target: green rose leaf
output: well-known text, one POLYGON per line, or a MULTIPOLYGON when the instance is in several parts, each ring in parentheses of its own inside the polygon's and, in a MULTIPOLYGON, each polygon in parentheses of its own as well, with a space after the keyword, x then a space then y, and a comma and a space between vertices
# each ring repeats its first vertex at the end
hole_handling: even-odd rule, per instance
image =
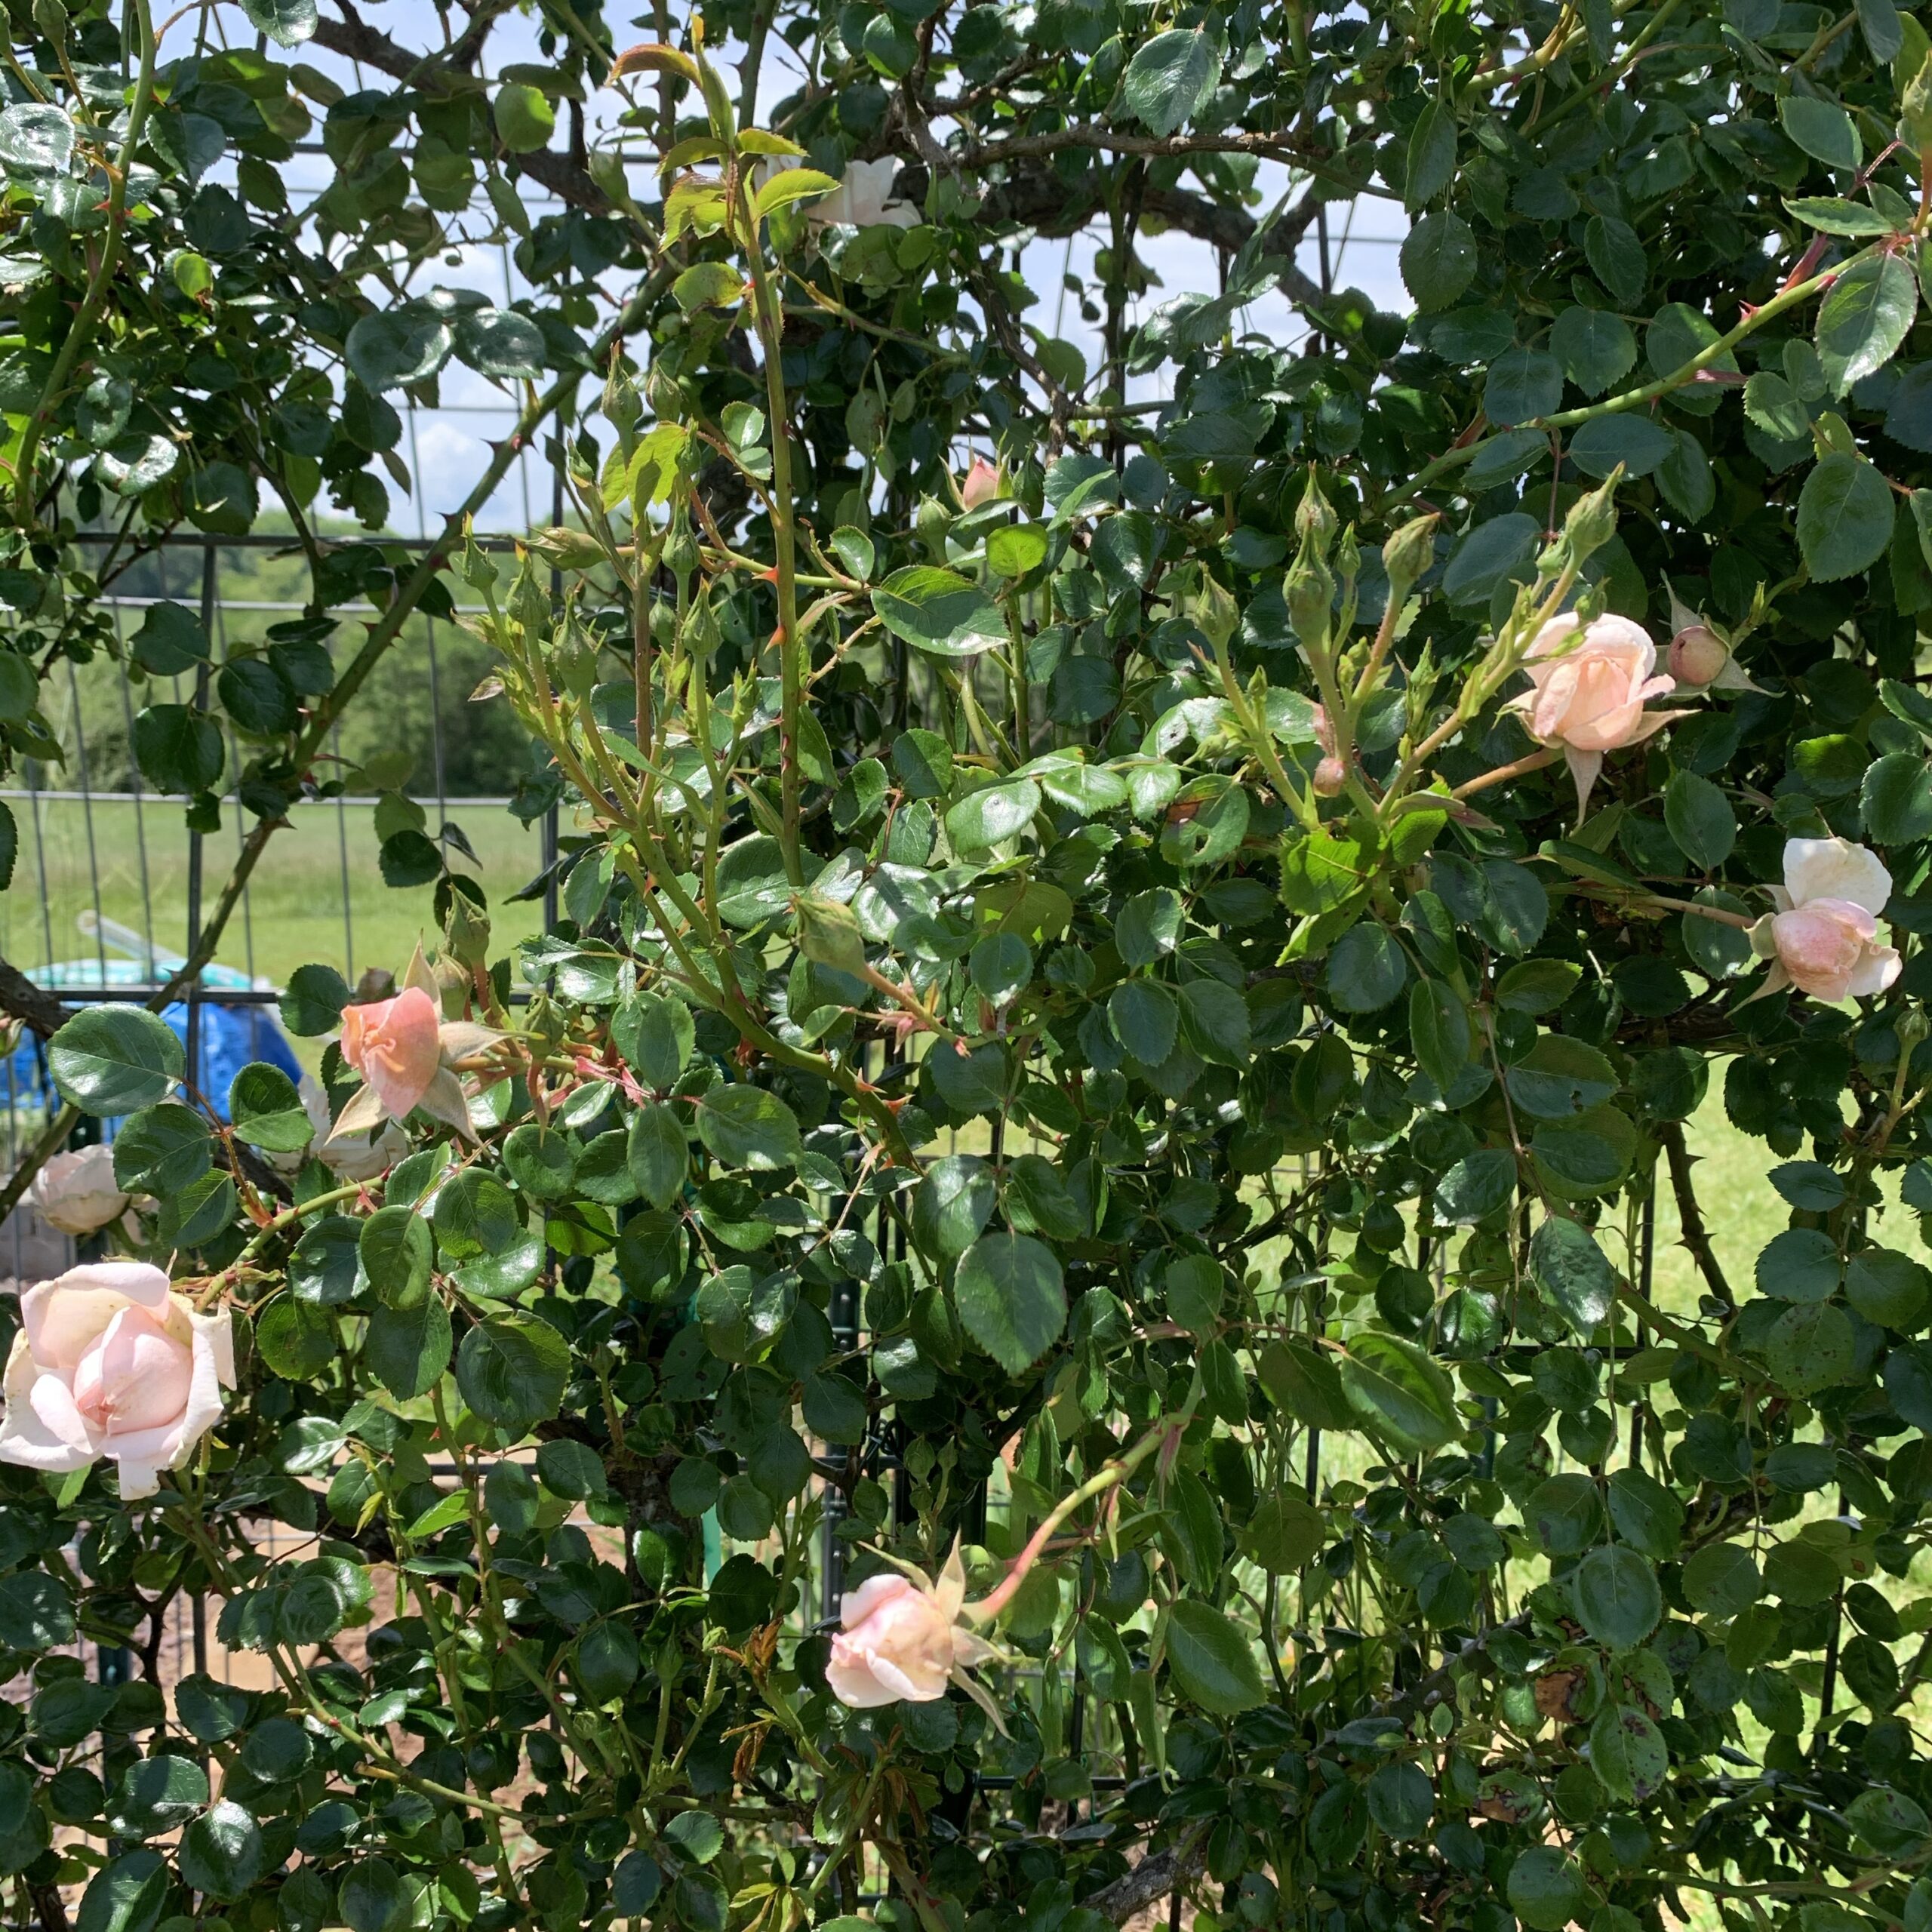
POLYGON ((1059 1338, 1066 1324, 1066 1301, 1060 1264, 1048 1247, 1029 1235, 998 1232, 981 1235, 961 1256, 956 1270, 953 1289, 961 1321, 969 1334, 1011 1374, 1023 1374, 1059 1338))
POLYGON ((1183 1694, 1211 1715, 1230 1717, 1266 1702, 1266 1694, 1250 1638, 1223 1613, 1195 1599, 1184 1598, 1171 1605, 1166 1626, 1167 1659, 1170 1669, 1183 1694))

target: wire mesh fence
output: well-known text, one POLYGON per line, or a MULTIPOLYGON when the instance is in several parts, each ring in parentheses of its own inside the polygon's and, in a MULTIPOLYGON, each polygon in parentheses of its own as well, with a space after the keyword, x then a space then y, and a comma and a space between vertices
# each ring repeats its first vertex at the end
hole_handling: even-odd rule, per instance
MULTIPOLYGON (((235 641, 307 609, 263 563, 293 557, 293 540, 263 531, 242 537, 170 532, 100 596, 122 651, 92 679, 71 661, 54 679, 64 761, 58 771, 30 761, 4 796, 22 824, 21 856, 12 893, 0 896, 0 952, 66 1005, 153 998, 198 948, 207 905, 246 837, 245 815, 232 777, 242 769, 241 748, 230 740, 221 829, 205 832, 144 786, 132 754, 137 700, 122 671, 129 633, 156 606, 181 602, 196 611, 213 648, 208 664, 159 681, 171 701, 207 708, 211 685, 235 641)), ((346 983, 400 966, 412 917, 371 864, 378 794, 348 789, 296 804, 272 850, 275 862, 245 883, 218 953, 165 1016, 185 1040, 190 1081, 219 1108, 233 1072, 251 1060, 296 1055, 272 1009, 294 964, 338 959, 346 983)), ((466 726, 448 621, 423 617, 398 647, 426 697, 398 746, 440 842, 463 814, 497 828, 486 838, 458 830, 460 849, 488 848, 479 865, 493 906, 528 880, 544 881, 529 922, 555 921, 561 823, 554 804, 533 825, 510 826, 509 790, 480 792, 453 781, 466 726)), ((1091 1694, 1078 1654, 1022 1671, 1036 1703, 1052 1705, 1065 1758, 1081 1769, 1055 1803, 1060 1836, 1106 1834, 1098 1802, 1131 1781, 1105 1705, 1091 1694)), ((861 1483, 878 1485, 902 1518, 910 1494, 896 1426, 888 1422, 851 1447, 820 1445, 817 1465, 823 1517, 817 1575, 798 1614, 801 1632, 838 1624, 855 1528, 850 1499, 861 1483)), ((200 1672, 251 1688, 270 1688, 265 1660, 214 1638, 219 1604, 195 1593, 171 1605, 149 1666, 166 1687, 200 1672)), ((55 1110, 43 1042, 23 1034, 0 1069, 0 1158, 10 1173, 55 1110)), ((0 1226, 0 1291, 20 1287, 75 1264, 77 1246, 26 1201, 0 1226)), ((983 1773, 944 1800, 933 1826, 961 1841, 1037 1829, 1041 1820, 1011 1816, 1015 1777, 983 1773)), ((562 438, 551 441, 547 475, 521 460, 514 492, 525 528, 563 520, 562 438)), ((419 552, 429 543, 419 411, 412 402, 404 420, 417 528, 409 536, 337 534, 419 552)), ((1352 235, 1352 209, 1334 235, 1324 208, 1312 243, 1324 290, 1341 285, 1351 246, 1380 248, 1393 238, 1352 235)), ((865 1319, 856 1282, 835 1290, 829 1319, 842 1349, 858 1345, 865 1319)), ((74 1654, 106 1684, 127 1681, 135 1663, 127 1651, 80 1644, 74 1654)), ((269 1561, 301 1554, 314 1538, 264 1521, 256 1545, 269 1561)), ((880 1876, 855 1868, 837 1881, 848 1909, 877 1901, 880 1876)), ((873 1234, 881 1256, 905 1259, 905 1233, 881 1208, 873 1234)), ((967 1539, 985 1537, 989 1489, 981 1483, 968 1509, 967 1539)), ((438 414, 488 420, 508 411, 453 402, 438 414)), ((1312 1495, 1319 1481, 1319 1435, 1310 1442, 1306 1481, 1312 1495)), ((516 291, 508 248, 502 266, 506 298, 516 291)), ((1174 1889, 1168 1922, 1181 1924, 1184 1894, 1174 1889)), ((721 1546, 715 1522, 706 1526, 712 1561, 721 1546)), ((481 540, 504 545, 521 532, 499 531, 481 540)), ((81 537, 106 548, 111 531, 81 537)), ((352 770, 339 737, 332 753, 352 770)))

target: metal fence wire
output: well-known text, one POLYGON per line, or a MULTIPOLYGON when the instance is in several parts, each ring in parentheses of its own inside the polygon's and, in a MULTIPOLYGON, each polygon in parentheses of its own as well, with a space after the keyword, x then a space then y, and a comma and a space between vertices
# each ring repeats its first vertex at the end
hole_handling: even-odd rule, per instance
MULTIPOLYGON (((0 789, 22 824, 22 848, 11 891, 0 897, 0 951, 67 1006, 151 998, 202 942, 205 905, 247 834, 235 780, 242 759, 231 737, 222 831, 184 823, 178 803, 146 790, 131 754, 136 700, 118 665, 110 666, 123 744, 111 761, 91 737, 83 679, 72 662, 47 699, 65 707, 60 770, 26 761, 15 784, 0 789), (185 880, 185 908, 174 924, 166 901, 177 869, 185 880)), ((171 701, 205 707, 233 637, 306 609, 300 601, 263 596, 250 560, 294 552, 294 540, 268 533, 224 536, 169 531, 100 598, 122 643, 155 604, 182 602, 197 610, 212 647, 211 659, 192 676, 161 681, 171 701)), ((366 815, 376 800, 346 794, 294 805, 292 815, 333 817, 330 861, 304 876, 315 914, 338 926, 340 966, 352 987, 368 968, 393 969, 400 960, 373 955, 376 932, 394 921, 394 899, 376 874, 366 815)), ((250 881, 222 940, 231 963, 214 962, 186 989, 186 1062, 197 1088, 220 1104, 208 1078, 211 1029, 250 1016, 271 1030, 280 986, 267 968, 286 948, 262 944, 275 925, 250 881)), ((838 1624, 844 1591, 850 1494, 861 1480, 883 1483, 898 1520, 910 1513, 910 1488, 897 1424, 883 1423, 862 1446, 823 1449, 817 1462, 823 1515, 818 1574, 804 1620, 823 1631, 838 1624)), ((436 620, 423 617, 395 648, 421 651, 428 700, 426 742, 407 748, 428 776, 416 789, 442 838, 453 808, 501 811, 509 797, 455 794, 441 700, 451 693, 436 620)), ((48 1119, 51 1092, 43 1047, 28 1033, 0 1065, 0 1171, 10 1173, 48 1119)), ((26 1201, 0 1226, 0 1293, 15 1292, 82 1259, 74 1241, 38 1216, 26 1201)), ((210 1644, 209 1604, 192 1596, 171 1617, 159 1663, 165 1682, 212 1668, 226 1679, 253 1662, 210 1644)), ((1078 1766, 1118 1756, 1102 1706, 1084 1687, 1076 1656, 1065 1692, 1066 1757, 1078 1766)), ((527 532, 541 502, 555 524, 565 520, 564 434, 549 441, 546 476, 533 451, 518 457, 516 489, 527 532)), ((937 1814, 935 1827, 966 1839, 1017 1822, 993 1819, 987 1807, 1017 1780, 982 1773, 937 1814)), ((429 546, 418 411, 412 400, 405 411, 416 531, 356 538, 420 551, 429 546)), ((542 878, 544 925, 557 918, 560 820, 554 803, 543 813, 526 873, 542 878)), ((1337 238, 1322 208, 1313 238, 1321 287, 1332 293, 1351 245, 1382 246, 1393 238, 1352 235, 1352 207, 1337 238)), ((1102 1832, 1091 1795, 1121 1790, 1125 1777, 1089 1770, 1086 1819, 1078 1798, 1066 1803, 1062 1832, 1102 1832)), ((829 1320, 842 1348, 857 1345, 863 1321, 857 1283, 835 1290, 829 1320)), ((882 1258, 904 1259, 904 1235, 881 1208, 875 1235, 882 1258)), ((121 1681, 134 1666, 128 1652, 100 1649, 94 1662, 102 1681, 121 1681)), ((283 1556, 312 1540, 265 1523, 263 1554, 283 1556)), ((857 1868, 837 1875, 848 1907, 878 1900, 857 1868)), ((968 1540, 984 1537, 988 1497, 982 1484, 968 1507, 968 1540)), ((436 417, 509 417, 510 410, 445 404, 436 417)), ((1318 1481, 1320 1440, 1311 1432, 1306 1478, 1312 1495, 1318 1481)), ((506 300, 517 293, 508 245, 500 248, 506 300)), ((1183 1887, 1169 1899, 1169 1926, 1182 1924, 1183 1887)), ((106 549, 112 531, 82 531, 77 540, 106 549)), ((478 541, 506 546, 521 532, 497 531, 478 541)))
MULTIPOLYGON (((86 678, 71 660, 48 681, 43 701, 64 753, 58 768, 30 758, 1 793, 22 827, 22 848, 11 891, 0 898, 0 952, 67 1006, 150 999, 202 942, 205 905, 247 838, 247 820, 235 789, 242 750, 229 733, 223 830, 205 833, 146 786, 131 753, 137 700, 118 664, 86 678), (102 752, 103 705, 118 743, 102 752)), ((195 610, 211 645, 211 660, 194 674, 149 680, 156 698, 205 709, 231 642, 306 610, 295 597, 261 597, 256 565, 297 553, 294 538, 266 531, 226 536, 178 530, 164 533, 98 597, 122 648, 151 607, 171 602, 195 610)), ((294 819, 334 818, 331 863, 305 866, 304 883, 340 924, 340 942, 314 945, 304 959, 338 957, 347 983, 403 963, 380 952, 371 928, 396 924, 394 897, 376 875, 368 819, 375 798, 349 794, 295 805, 294 819)), ((178 1014, 192 1080, 211 1100, 210 1032, 229 1029, 204 1014, 260 1015, 246 1036, 259 1039, 292 961, 279 945, 258 959, 260 872, 246 884, 220 943, 223 958, 188 986, 178 1014)), ((442 843, 453 806, 500 813, 512 802, 507 794, 456 796, 451 784, 442 702, 456 697, 441 662, 446 625, 426 615, 417 619, 397 651, 418 651, 428 698, 426 742, 406 746, 413 772, 426 768, 426 783, 415 788, 442 843)), ((515 415, 508 398, 501 407, 452 401, 426 413, 410 398, 404 411, 414 525, 413 533, 325 531, 325 536, 421 551, 432 543, 422 460, 425 413, 445 432, 454 417, 484 433, 515 415)), ((8 1174, 50 1117, 45 1051, 28 1036, 0 1066, 0 1156, 8 1174)), ((29 1200, 0 1225, 0 1292, 60 1272, 76 1259, 73 1241, 43 1220, 29 1200)), ((536 525, 538 500, 561 521, 563 447, 519 455, 509 492, 522 512, 517 527, 483 536, 485 546, 505 546, 536 525), (549 486, 533 501, 534 469, 549 486)), ((556 917, 557 808, 544 811, 518 876, 491 881, 493 898, 543 872, 544 923, 556 917)), ((508 242, 497 244, 505 301, 519 292, 508 242)), ((79 531, 76 541, 106 553, 117 543, 105 528, 79 531)))

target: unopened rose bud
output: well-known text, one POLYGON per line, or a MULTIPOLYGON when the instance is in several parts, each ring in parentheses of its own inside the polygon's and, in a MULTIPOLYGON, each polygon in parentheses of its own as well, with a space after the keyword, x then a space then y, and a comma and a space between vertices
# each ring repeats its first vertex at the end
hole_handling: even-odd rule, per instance
POLYGON ((1312 777, 1312 789, 1317 795, 1325 798, 1337 797, 1345 789, 1346 782, 1346 772, 1340 759, 1333 756, 1325 756, 1318 761, 1312 777))
POLYGON ((1335 590, 1334 579, 1318 558, 1311 558, 1305 552, 1287 574, 1284 589, 1293 629, 1303 645, 1312 650, 1324 649, 1327 641, 1335 590))
POLYGON ((1699 688, 1709 685, 1721 675, 1729 659, 1728 647, 1708 626, 1698 622, 1685 626, 1675 635, 1669 646, 1669 666, 1671 675, 1679 685, 1699 688))
POLYGON ((1565 531, 1571 548, 1571 561, 1578 565, 1606 543, 1614 534, 1617 519, 1614 492, 1623 473, 1620 464, 1601 487, 1579 498, 1566 518, 1565 531))
POLYGON ((857 976, 863 973, 866 964, 863 933, 850 907, 817 894, 801 894, 795 902, 801 948, 808 960, 857 976))
POLYGON ((976 456, 961 487, 960 494, 964 507, 969 512, 1001 496, 1004 481, 998 465, 976 456))
POLYGON ((1392 599, 1401 600, 1427 572, 1434 561, 1434 539, 1438 517, 1433 513, 1414 519, 1394 533, 1383 546, 1382 555, 1392 599))
POLYGON ((946 503, 932 497, 922 497, 914 515, 915 529, 921 540, 934 555, 943 558, 946 535, 956 513, 946 503))
POLYGON ((1197 625, 1217 648, 1224 648, 1239 626, 1239 613, 1232 594, 1215 579, 1203 572, 1201 598, 1195 614, 1197 625))
POLYGON ((678 382, 661 368, 654 365, 645 377, 645 396, 654 413, 660 422, 675 422, 681 420, 685 408, 685 399, 678 382))
POLYGON ((1324 556, 1337 528, 1338 519, 1321 492, 1316 473, 1311 469, 1308 485, 1296 512, 1296 528, 1305 549, 1312 549, 1316 556, 1324 556))

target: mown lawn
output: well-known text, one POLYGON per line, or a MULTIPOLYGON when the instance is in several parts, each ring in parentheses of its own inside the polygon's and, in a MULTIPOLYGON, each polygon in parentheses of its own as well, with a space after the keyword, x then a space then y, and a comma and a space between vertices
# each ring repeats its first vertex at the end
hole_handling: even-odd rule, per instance
MULTIPOLYGON (((49 961, 94 959, 97 943, 82 931, 81 915, 95 911, 178 955, 186 946, 189 846, 178 803, 50 801, 10 800, 20 829, 20 851, 11 889, 0 894, 0 956, 31 973, 49 961)), ((280 986, 300 964, 323 961, 355 978, 371 966, 399 971, 420 934, 435 937, 432 888, 390 888, 380 878, 370 807, 299 806, 288 829, 276 832, 217 950, 217 963, 280 986)), ((540 929, 541 904, 505 903, 539 870, 540 834, 496 804, 452 808, 448 814, 474 847, 492 910, 494 947, 501 950, 540 929)), ((212 906, 233 863, 239 835, 232 807, 221 831, 204 841, 204 905, 212 906)))

